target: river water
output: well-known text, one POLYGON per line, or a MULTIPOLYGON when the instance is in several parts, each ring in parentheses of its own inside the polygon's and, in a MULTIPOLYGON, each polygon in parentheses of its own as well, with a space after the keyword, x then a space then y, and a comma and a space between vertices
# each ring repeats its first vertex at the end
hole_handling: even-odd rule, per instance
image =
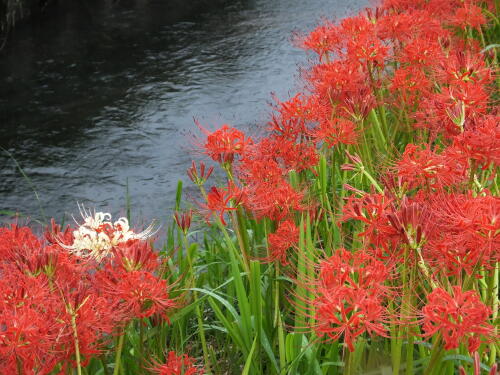
POLYGON ((132 216, 147 220, 154 218, 164 221, 170 217, 179 178, 189 185, 185 172, 193 158, 200 157, 193 150, 193 136, 201 135, 194 123, 194 118, 210 130, 225 122, 254 134, 266 121, 270 111, 271 93, 284 100, 297 91, 299 67, 307 63, 307 54, 291 43, 293 33, 310 31, 322 18, 341 18, 369 5, 367 0, 280 0, 228 1, 209 10, 173 10, 169 0, 101 1, 90 7, 85 0, 71 10, 52 10, 41 19, 18 28, 7 46, 0 54, 0 145, 12 155, 0 150, 0 210, 14 211, 35 218, 41 217, 40 204, 46 216, 59 220, 78 211, 77 201, 101 211, 124 214, 127 184, 131 200, 132 216), (23 169, 24 177, 16 163, 23 169))

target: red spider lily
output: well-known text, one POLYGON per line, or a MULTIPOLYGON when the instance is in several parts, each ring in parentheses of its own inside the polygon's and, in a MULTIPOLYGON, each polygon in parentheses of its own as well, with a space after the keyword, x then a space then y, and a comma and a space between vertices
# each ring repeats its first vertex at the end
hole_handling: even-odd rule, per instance
POLYGON ((439 60, 439 64, 435 68, 435 72, 434 73, 439 81, 452 85, 469 82, 477 83, 485 85, 490 83, 493 79, 493 74, 492 70, 486 63, 479 53, 474 53, 468 50, 465 51, 457 49, 453 49, 447 57, 439 60))
MULTIPOLYGON (((366 83, 371 81, 368 73, 362 69, 358 63, 350 60, 340 61, 315 66, 309 74, 308 78, 312 85, 315 93, 319 98, 320 102, 324 101, 326 106, 343 104, 350 100, 356 103, 368 103, 367 107, 371 110, 376 102, 373 92, 366 90, 366 83)), ((373 85, 377 86, 379 82, 373 81, 373 85)))
POLYGON ((34 249, 38 249, 42 247, 42 243, 38 237, 34 235, 30 228, 26 227, 20 227, 14 224, 9 228, 0 228, 0 260, 13 260, 17 257, 19 253, 23 254, 31 252, 34 249))
POLYGON ((185 235, 186 235, 191 225, 192 216, 193 214, 192 210, 191 210, 181 213, 177 212, 177 210, 174 214, 174 220, 179 228, 182 230, 185 235))
POLYGON ((272 220, 280 221, 286 218, 295 210, 299 211, 304 208, 301 203, 303 197, 303 193, 294 190, 287 181, 283 180, 282 182, 276 185, 272 184, 257 184, 253 186, 251 191, 248 191, 248 198, 245 206, 252 211, 253 211, 257 218, 269 217, 272 220))
POLYGON ((414 6, 417 8, 421 8, 426 11, 434 18, 439 18, 443 21, 447 20, 453 13, 453 11, 456 7, 456 2, 453 0, 432 0, 427 3, 420 2, 414 6))
POLYGON ((430 92, 432 86, 431 82, 422 69, 411 66, 399 68, 395 71, 390 88, 392 92, 398 92, 400 95, 396 98, 392 104, 399 108, 403 104, 410 107, 404 109, 409 110, 413 109, 415 103, 419 96, 426 95, 430 92))
POLYGON ((446 350, 458 348, 459 345, 468 341, 468 349, 471 354, 478 349, 481 341, 480 336, 491 336, 493 332, 493 326, 487 323, 492 310, 487 306, 483 304, 476 290, 463 291, 460 286, 453 286, 451 294, 441 288, 437 288, 427 296, 428 303, 422 309, 424 336, 428 337, 433 335, 438 332, 441 334, 444 341, 446 350))
POLYGON ((63 328, 57 319, 61 315, 54 308, 57 302, 49 290, 46 277, 32 277, 21 272, 14 267, 5 264, 0 270, 0 373, 5 374, 18 374, 18 365, 23 369, 23 373, 29 374, 36 370, 40 373, 49 373, 60 359, 56 352, 58 342, 63 328))
POLYGON ((116 304, 123 313, 125 319, 144 318, 157 314, 161 315, 164 319, 169 320, 166 313, 177 305, 169 296, 167 281, 155 276, 150 272, 141 270, 137 271, 126 271, 114 268, 108 267, 97 275, 97 279, 104 294, 116 302, 116 304))
POLYGON ((336 108, 339 112, 334 116, 340 118, 344 117, 349 118, 358 123, 364 120, 368 115, 371 110, 376 107, 375 99, 373 95, 372 87, 366 87, 364 88, 359 88, 354 95, 350 94, 346 95, 343 103, 339 103, 338 107, 336 108))
POLYGON ((208 170, 206 170, 206 165, 202 162, 199 163, 199 173, 196 164, 193 160, 192 165, 187 171, 188 176, 194 184, 200 186, 204 184, 213 172, 214 168, 213 166, 208 168, 208 170))
POLYGON ((434 137, 439 134, 443 134, 450 138, 459 134, 465 130, 467 122, 472 121, 477 117, 482 116, 486 113, 488 99, 488 95, 483 85, 470 82, 464 82, 464 83, 444 88, 441 93, 432 94, 422 100, 419 111, 414 115, 417 121, 415 126, 430 129, 434 137))
POLYGON ((436 227, 436 235, 426 246, 426 254, 427 260, 438 268, 443 269, 450 273, 459 275, 463 271, 471 275, 475 270, 483 268, 492 269, 500 259, 499 251, 500 242, 500 199, 488 194, 474 197, 470 194, 466 195, 458 194, 443 194, 434 198, 430 207, 436 227))
POLYGON ((61 244, 69 246, 73 243, 73 230, 70 226, 66 226, 63 231, 60 225, 56 224, 55 220, 51 219, 50 223, 50 227, 46 228, 44 235, 45 238, 48 243, 55 245, 61 244))
POLYGON ((254 147, 242 161, 241 165, 238 169, 238 173, 242 174, 242 178, 250 183, 260 183, 264 181, 270 183, 274 176, 278 180, 292 170, 299 172, 307 169, 311 169, 318 164, 318 154, 316 149, 316 145, 312 142, 305 141, 298 143, 289 139, 277 136, 273 136, 263 139, 254 147), (261 174, 263 178, 253 178, 252 173, 256 177, 261 174), (265 171, 258 171, 264 166, 265 171))
POLYGON ((351 290, 344 288, 321 291, 322 296, 315 300, 314 306, 317 310, 315 318, 319 322, 316 330, 320 336, 327 335, 331 340, 336 341, 343 336, 344 341, 350 352, 354 351, 354 344, 356 337, 366 332, 370 334, 375 334, 384 337, 388 337, 387 329, 382 322, 386 316, 386 309, 383 307, 378 299, 372 296, 367 296, 365 292, 361 290, 351 290))
MULTIPOLYGON (((276 105, 273 106, 281 118, 285 121, 294 120, 292 119, 300 120, 301 126, 296 128, 296 133, 305 132, 305 124, 310 121, 314 121, 317 117, 317 113, 320 109, 317 100, 319 99, 313 95, 306 95, 301 93, 300 92, 286 101, 281 101, 276 98, 274 98, 276 105)), ((271 127, 271 130, 275 130, 284 135, 280 130, 271 127)), ((294 135, 291 131, 289 135, 294 135)))
POLYGON ((167 355, 166 363, 162 364, 157 362, 153 363, 154 367, 149 369, 153 374, 162 375, 200 375, 204 374, 203 369, 194 365, 194 359, 185 354, 177 355, 174 351, 170 351, 167 355))
POLYGON ((2 374, 17 374, 20 367, 23 373, 29 374, 39 373, 48 374, 60 359, 55 353, 54 344, 57 332, 48 328, 47 316, 29 307, 26 307, 18 310, 2 311, 2 318, 0 333, 0 370, 2 374))
POLYGON ((393 212, 388 214, 387 217, 392 226, 399 233, 401 241, 413 249, 421 249, 426 242, 430 239, 433 239, 435 234, 435 225, 432 214, 426 205, 416 201, 411 201, 405 196, 398 205, 400 206, 392 205, 393 212))
POLYGON ((238 175, 241 181, 242 181, 247 185, 251 186, 263 184, 277 185, 283 178, 285 171, 280 166, 277 160, 267 159, 265 155, 259 154, 243 159, 237 169, 238 175))
POLYGON ((320 263, 319 281, 322 286, 329 288, 335 288, 341 286, 345 286, 370 290, 378 294, 387 294, 387 288, 382 286, 389 276, 389 271, 384 263, 376 259, 365 251, 360 251, 356 253, 350 252, 343 248, 335 250, 335 254, 320 263))
POLYGON ((292 170, 299 172, 304 170, 311 169, 317 165, 319 160, 316 145, 308 142, 295 143, 291 141, 281 140, 277 137, 275 140, 275 146, 277 151, 275 155, 277 159, 282 161, 282 167, 287 173, 292 170))
POLYGON ((441 47, 436 38, 415 38, 405 45, 397 57, 398 62, 406 66, 412 67, 414 69, 418 68, 422 69, 425 67, 434 66, 437 61, 441 61, 445 57, 441 47))
POLYGON ((212 214, 217 213, 222 224, 225 225, 227 224, 224 218, 225 212, 236 210, 239 204, 243 202, 244 198, 244 192, 231 182, 226 188, 222 188, 212 187, 207 196, 207 203, 202 205, 203 208, 208 209, 209 213, 208 212, 207 220, 212 214))
POLYGON ((351 17, 346 18, 341 21, 340 26, 343 32, 351 38, 355 40, 366 35, 372 34, 375 30, 376 26, 369 18, 362 14, 351 17))
POLYGON ((363 164, 361 158, 356 154, 353 155, 349 153, 346 149, 345 153, 348 158, 353 164, 349 164, 347 163, 343 165, 341 165, 341 170, 346 170, 353 171, 358 169, 363 164))
POLYGON ((387 215, 391 212, 391 199, 381 194, 366 194, 360 198, 352 195, 348 198, 346 203, 343 208, 343 214, 339 222, 344 222, 352 219, 361 221, 365 223, 364 231, 357 235, 363 237, 375 246, 387 248, 389 244, 393 242, 393 237, 399 234, 391 225, 387 215))
MULTIPOLYGON (((417 25, 419 24, 415 22, 415 17, 411 14, 409 12, 405 13, 386 12, 383 16, 378 19, 377 24, 377 34, 381 39, 405 42, 415 37, 417 25)), ((382 7, 387 6, 387 1, 382 3, 382 7)))
POLYGON ((300 135, 305 133, 305 124, 303 120, 295 117, 285 118, 283 116, 279 116, 273 115, 268 127, 278 133, 278 136, 284 139, 294 142, 300 135))
POLYGON ((355 144, 358 138, 358 134, 356 130, 356 125, 351 121, 341 118, 336 117, 336 118, 329 120, 322 121, 319 125, 315 130, 315 134, 318 138, 326 143, 329 148, 333 147, 339 144, 355 144))
MULTIPOLYGON (((75 333, 78 338, 78 347, 83 360, 82 366, 85 366, 92 356, 99 354, 104 348, 110 339, 115 327, 123 318, 122 314, 117 305, 108 299, 98 294, 96 289, 85 279, 74 281, 73 285, 67 285, 57 284, 57 289, 60 294, 61 308, 62 314, 58 317, 63 328, 62 333, 63 335, 60 344, 60 358, 68 360, 72 360, 75 354, 75 333)), ((80 277, 83 275, 74 275, 80 277)))
POLYGON ((475 161, 477 166, 481 166, 484 170, 492 164, 496 166, 500 165, 500 116, 496 115, 488 115, 477 119, 476 121, 468 123, 464 132, 454 138, 454 147, 462 151, 465 156, 475 161))
POLYGON ((269 130, 275 132, 279 138, 295 141, 302 135, 307 133, 306 122, 311 121, 316 117, 314 112, 318 110, 314 101, 315 97, 309 98, 301 94, 298 94, 288 100, 289 101, 282 102, 275 98, 276 104, 274 107, 278 114, 273 114, 270 122, 269 123, 269 130))
POLYGON ((337 341, 342 335, 349 350, 354 352, 354 342, 356 337, 364 333, 374 334, 388 338, 387 329, 384 324, 387 317, 387 311, 383 304, 389 290, 383 285, 389 276, 389 272, 384 264, 363 251, 353 254, 348 252, 344 249, 339 249, 333 256, 320 263, 316 294, 317 296, 313 303, 316 311, 315 318, 317 322, 316 330, 320 336, 326 335, 332 340, 337 341))
MULTIPOLYGON (((5 321, 0 322, 0 353, 0 368, 13 362, 24 369, 24 373, 49 373, 56 364, 72 360, 75 352, 74 334, 76 329, 78 337, 80 354, 87 360, 101 349, 106 337, 111 333, 116 313, 108 302, 96 294, 91 282, 92 276, 88 268, 90 263, 78 264, 77 260, 58 244, 47 245, 41 240, 36 238, 27 227, 19 230, 13 228, 12 230, 1 230, 2 238, 12 240, 3 242, 9 248, 3 254, 11 254, 11 259, 1 259, 0 264, 0 315, 5 321)), ((48 236, 52 241, 57 230, 48 236)))
POLYGON ((438 187, 455 185, 466 180, 469 166, 467 157, 454 148, 447 148, 440 154, 432 151, 425 147, 420 148, 412 144, 408 144, 401 158, 396 165, 397 174, 407 186, 410 190, 416 187, 438 187))
MULTIPOLYGON (((457 2, 453 0, 438 0, 422 1, 400 0, 384 0, 381 8, 385 10, 389 10, 399 15, 403 13, 415 14, 423 13, 428 19, 444 24, 451 19, 457 6, 457 2)), ((421 32, 426 32, 424 27, 421 32)))
POLYGON ((314 30, 307 35, 308 36, 302 39, 300 44, 304 49, 311 50, 318 54, 320 61, 325 57, 328 59, 330 53, 332 53, 338 50, 340 43, 343 38, 337 27, 330 23, 326 23, 326 24, 319 26, 314 30))
POLYGON ((158 270, 160 264, 158 260, 158 255, 153 251, 149 242, 137 240, 131 240, 127 242, 119 244, 113 248, 114 257, 110 261, 113 265, 117 265, 127 272, 143 270, 144 271, 154 272, 158 270))
POLYGON ((347 55, 350 60, 359 62, 363 66, 370 70, 374 67, 383 68, 385 64, 385 60, 388 55, 388 48, 374 35, 372 30, 372 33, 365 33, 354 39, 349 40, 347 44, 347 55))
POLYGON ((469 3, 465 2, 463 7, 458 8, 453 19, 451 23, 454 25, 463 29, 469 27, 473 29, 479 30, 482 25, 486 24, 486 19, 482 13, 482 8, 469 3))
MULTIPOLYGON (((66 250, 61 248, 59 244, 51 244, 47 245, 43 240, 35 236, 30 228, 13 225, 11 228, 0 228, 0 262, 4 261, 16 265, 20 270, 33 276, 37 276, 41 273, 52 279, 55 277, 65 277, 75 272, 85 269, 85 265, 77 263, 66 250)), ((67 237, 71 231, 65 231, 67 237)), ((54 239, 54 237, 49 238, 54 239)))
POLYGON ((243 155, 247 146, 252 145, 252 139, 246 137, 244 133, 224 123, 221 128, 207 135, 206 143, 204 145, 205 153, 216 162, 223 163, 232 163, 236 155, 243 155))
POLYGON ((279 260, 282 265, 287 265, 289 262, 287 258, 287 250, 296 246, 297 246, 299 239, 299 229, 292 220, 285 220, 279 224, 278 228, 275 233, 268 234, 268 239, 270 254, 268 259, 265 259, 270 262, 279 260))

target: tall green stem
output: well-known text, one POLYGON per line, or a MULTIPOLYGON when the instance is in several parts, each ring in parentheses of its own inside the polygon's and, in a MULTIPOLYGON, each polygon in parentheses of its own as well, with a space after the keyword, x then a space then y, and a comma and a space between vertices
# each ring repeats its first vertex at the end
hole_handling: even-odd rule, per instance
MULTIPOLYGON (((202 315, 199 304, 197 303, 198 297, 197 291, 193 291, 193 300, 196 305, 195 308, 195 314, 196 314, 199 331, 200 340, 202 345, 202 348, 207 374, 210 374, 210 360, 208 348, 206 341, 205 331, 204 328, 202 315)), ((193 261, 189 249, 189 245, 186 234, 183 235, 184 245, 189 265, 190 279, 190 283, 193 282, 193 286, 197 287, 196 286, 194 280, 194 272, 193 261)))
MULTIPOLYGON (((491 278, 492 279, 490 284, 491 286, 491 294, 493 298, 492 308, 493 312, 492 317, 492 322, 496 322, 498 317, 499 303, 498 293, 499 285, 499 271, 498 267, 496 267, 491 278)), ((497 348, 495 344, 491 342, 490 347, 490 352, 489 365, 492 366, 496 363, 497 352, 497 348)), ((497 331, 497 325, 495 325, 494 337, 496 337, 497 331)))
POLYGON ((443 348, 441 344, 441 337, 439 333, 435 340, 432 347, 430 360, 429 363, 424 371, 423 375, 431 375, 433 372, 439 360, 444 352, 443 348))
POLYGON ((77 368, 77 373, 78 375, 82 375, 81 362, 80 352, 79 345, 79 340, 77 331, 76 318, 76 311, 72 311, 71 318, 71 324, 73 332, 74 340, 75 353, 77 368))
POLYGON ((113 373, 113 375, 118 375, 120 370, 121 360, 121 354, 123 349, 125 334, 125 327, 121 332, 121 334, 118 339, 118 342, 115 357, 115 365, 113 373))
POLYGON ((22 364, 21 360, 16 355, 16 359, 17 371, 18 375, 23 375, 23 371, 22 364))
POLYGON ((383 190, 378 183, 370 174, 365 168, 362 164, 361 167, 361 171, 367 178, 369 180, 379 193, 383 194, 383 190))

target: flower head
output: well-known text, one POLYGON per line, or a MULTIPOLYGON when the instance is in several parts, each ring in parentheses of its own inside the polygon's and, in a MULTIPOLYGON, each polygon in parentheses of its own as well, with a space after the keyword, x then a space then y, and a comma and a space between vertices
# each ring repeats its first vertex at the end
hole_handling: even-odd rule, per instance
POLYGON ((158 277, 146 270, 133 270, 129 271, 119 268, 113 268, 108 266, 105 270, 101 271, 97 276, 102 291, 113 300, 123 313, 123 319, 144 318, 157 314, 168 320, 167 312, 177 306, 177 303, 170 297, 169 292, 170 288, 167 281, 158 277))
POLYGON ((384 324, 387 319, 387 313, 384 302, 388 294, 388 288, 383 285, 385 281, 389 276, 389 271, 385 265, 364 251, 360 251, 353 254, 344 249, 338 249, 332 257, 321 262, 319 268, 316 297, 313 303, 315 307, 317 324, 316 331, 321 336, 327 336, 329 340, 337 341, 342 335, 350 351, 354 351, 354 342, 356 337, 366 332, 372 334, 387 337, 387 329, 384 324))
POLYGON ((88 257, 94 259, 99 262, 110 254, 113 247, 131 240, 143 240, 155 233, 152 224, 142 232, 138 233, 133 232, 130 228, 128 220, 124 217, 119 218, 116 222, 112 222, 110 213, 96 212, 92 213, 86 211, 82 205, 80 211, 84 221, 73 233, 74 239, 72 245, 68 246, 62 244, 62 246, 67 248, 76 255, 82 257, 88 257))
POLYGON ((437 288, 427 296, 428 301, 427 305, 423 307, 422 311, 423 319, 423 328, 426 336, 433 336, 437 331, 441 333, 444 341, 446 350, 458 348, 459 344, 468 340, 468 348, 471 353, 478 349, 480 342, 480 335, 491 335, 494 327, 487 323, 489 317, 491 313, 491 309, 482 302, 478 294, 475 290, 463 291, 460 286, 454 286, 451 294, 441 288, 437 288))
POLYGON ((289 262, 287 258, 287 250, 297 245, 299 241, 299 229, 292 220, 285 220, 279 224, 279 226, 276 232, 269 234, 268 239, 270 254, 267 260, 270 261, 279 260, 282 265, 287 265, 289 262))
POLYGON ((245 136, 245 134, 237 129, 230 127, 225 123, 221 128, 207 135, 206 143, 204 145, 205 153, 216 162, 223 163, 232 163, 234 159, 235 155, 242 155, 248 145, 252 144, 252 139, 245 136))
POLYGON ((167 355, 167 359, 166 363, 162 364, 158 363, 154 363, 154 368, 150 369, 151 372, 158 375, 201 375, 205 372, 201 368, 197 367, 193 364, 194 360, 186 354, 177 355, 174 351, 170 351, 167 355))
POLYGON ((237 209, 238 205, 244 200, 244 192, 234 184, 230 182, 227 187, 223 188, 212 187, 206 196, 207 202, 206 204, 201 204, 201 207, 208 210, 207 221, 212 214, 217 213, 220 220, 223 225, 227 225, 224 216, 225 212, 233 211, 237 209))

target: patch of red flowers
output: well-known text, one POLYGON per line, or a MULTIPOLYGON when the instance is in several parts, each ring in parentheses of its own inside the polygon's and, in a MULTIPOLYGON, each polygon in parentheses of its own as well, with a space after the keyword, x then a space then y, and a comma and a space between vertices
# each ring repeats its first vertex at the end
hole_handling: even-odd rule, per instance
POLYGON ((205 373, 202 368, 198 367, 194 364, 194 360, 185 354, 177 355, 173 350, 167 353, 166 363, 155 363, 153 368, 149 369, 153 374, 162 375, 201 375, 205 373))
POLYGON ((275 232, 268 235, 268 239, 270 254, 267 260, 270 261, 280 261, 282 265, 287 265, 289 261, 288 257, 289 255, 287 251, 298 245, 299 239, 299 229, 292 220, 285 220, 279 224, 278 228, 275 232))
POLYGON ((427 296, 428 303, 422 309, 424 336, 431 336, 439 332, 444 340, 444 349, 451 349, 458 348, 460 343, 467 343, 469 352, 472 353, 478 350, 482 336, 491 337, 494 331, 493 325, 488 324, 488 320, 492 312, 491 309, 484 304, 475 290, 463 291, 460 286, 453 286, 451 294, 441 288, 437 288, 427 296))
POLYGON ((342 337, 350 351, 354 351, 354 343, 357 337, 365 333, 388 337, 388 331, 386 326, 388 313, 385 305, 390 290, 383 284, 389 279, 389 270, 385 264, 363 251, 352 253, 344 249, 338 249, 331 257, 321 262, 319 267, 316 290, 316 297, 313 302, 316 312, 315 317, 317 321, 316 332, 321 336, 327 336, 329 340, 338 340, 342 337))
POLYGON ((59 369, 73 368, 76 362, 75 351, 78 347, 81 365, 85 366, 91 358, 103 352, 119 329, 132 319, 138 319, 156 314, 168 319, 167 311, 177 306, 169 296, 167 283, 158 274, 161 263, 150 245, 145 240, 130 240, 114 247, 111 255, 99 263, 93 259, 80 257, 70 252, 67 247, 72 244, 72 228, 62 229, 53 222, 42 237, 35 235, 29 227, 12 226, 0 228, 0 374, 16 374, 20 371, 26 374, 50 374, 57 365, 59 369))

